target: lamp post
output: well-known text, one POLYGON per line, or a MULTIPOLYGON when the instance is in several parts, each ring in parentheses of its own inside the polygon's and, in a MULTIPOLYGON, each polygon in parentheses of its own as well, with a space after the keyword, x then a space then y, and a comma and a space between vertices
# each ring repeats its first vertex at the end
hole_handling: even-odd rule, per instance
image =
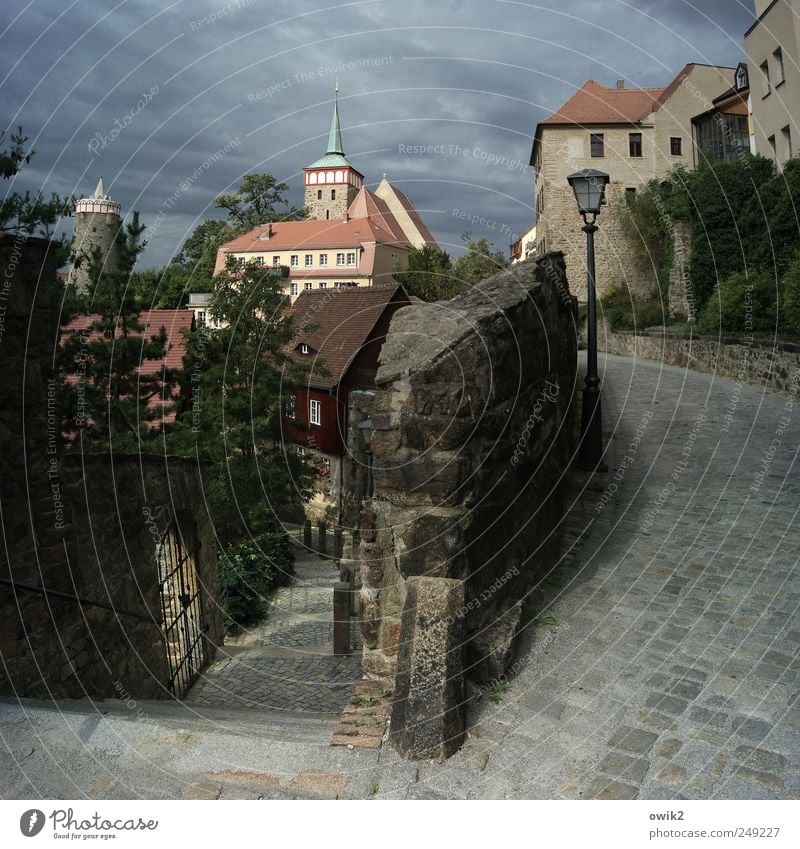
POLYGON ((605 189, 610 179, 608 174, 592 169, 585 169, 570 175, 567 179, 574 192, 584 223, 583 232, 587 233, 587 254, 588 312, 587 369, 582 399, 581 437, 578 456, 578 466, 586 470, 604 472, 608 469, 602 461, 603 453, 600 381, 597 369, 597 339, 594 235, 597 230, 596 220, 604 199, 605 189))

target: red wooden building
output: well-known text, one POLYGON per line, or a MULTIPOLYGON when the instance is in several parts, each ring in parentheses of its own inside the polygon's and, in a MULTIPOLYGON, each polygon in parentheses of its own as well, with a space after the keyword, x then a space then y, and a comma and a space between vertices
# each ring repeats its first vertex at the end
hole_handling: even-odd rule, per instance
POLYGON ((341 480, 341 461, 345 448, 349 396, 352 391, 374 389, 379 355, 392 317, 397 310, 411 302, 402 286, 394 284, 387 286, 302 292, 293 306, 294 321, 300 331, 286 351, 295 362, 308 363, 310 370, 303 388, 286 397, 284 407, 287 436, 303 451, 310 450, 316 454, 321 475, 329 481, 320 488, 326 499, 336 499, 341 480))

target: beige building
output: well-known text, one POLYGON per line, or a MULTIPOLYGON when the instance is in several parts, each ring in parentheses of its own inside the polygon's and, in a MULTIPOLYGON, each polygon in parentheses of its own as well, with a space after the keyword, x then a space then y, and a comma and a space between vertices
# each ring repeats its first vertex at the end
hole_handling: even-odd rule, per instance
POLYGON ((756 152, 773 160, 780 167, 797 153, 800 146, 800 0, 755 0, 755 11, 758 19, 745 35, 745 48, 748 60, 752 116, 756 152))
POLYGON ((233 256, 241 265, 251 262, 281 270, 284 293, 294 301, 303 291, 371 286, 392 283, 394 269, 407 267, 408 255, 412 248, 439 247, 408 197, 384 177, 373 192, 365 186, 363 176, 350 165, 343 152, 337 99, 326 154, 304 169, 305 203, 310 218, 304 221, 267 223, 223 245, 218 251, 215 274, 224 268, 229 256, 233 256))
POLYGON ((534 225, 520 236, 511 246, 510 251, 510 260, 512 264, 523 261, 528 258, 536 255, 537 251, 536 226, 534 225))
POLYGON ((622 80, 612 89, 590 79, 560 108, 536 127, 531 159, 536 178, 536 251, 563 250, 571 290, 583 302, 586 298, 586 242, 574 195, 567 182, 567 175, 588 167, 608 173, 611 179, 606 192, 606 205, 598 220, 599 230, 596 236, 597 288, 600 293, 613 284, 626 284, 634 293, 650 294, 657 285, 657 272, 651 263, 643 262, 625 238, 614 210, 617 204, 632 196, 650 180, 660 178, 678 164, 692 169, 696 163, 693 147, 692 117, 713 107, 713 100, 734 84, 734 68, 689 64, 664 88, 628 89, 622 80))

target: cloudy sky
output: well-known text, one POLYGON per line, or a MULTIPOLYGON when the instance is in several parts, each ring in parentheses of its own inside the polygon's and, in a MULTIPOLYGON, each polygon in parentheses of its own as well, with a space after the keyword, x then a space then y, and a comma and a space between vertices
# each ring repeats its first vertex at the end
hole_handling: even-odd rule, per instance
POLYGON ((534 127, 589 77, 610 85, 623 78, 629 86, 665 85, 688 62, 735 65, 743 58, 742 35, 753 18, 753 0, 436 0, 357 0, 348 3, 335 0, 120 0, 3 0, 0 15, 0 72, 2 79, 0 126, 23 126, 37 153, 32 163, 15 182, 18 190, 42 188, 64 194, 91 194, 100 175, 125 212, 138 208, 148 228, 149 245, 138 267, 166 264, 191 229, 205 217, 219 217, 212 199, 234 188, 245 173, 269 171, 290 186, 290 202, 302 205, 302 168, 325 151, 337 76, 345 151, 373 189, 384 173, 412 198, 442 246, 457 255, 464 230, 490 238, 500 250, 533 223, 533 174, 527 165, 534 127))

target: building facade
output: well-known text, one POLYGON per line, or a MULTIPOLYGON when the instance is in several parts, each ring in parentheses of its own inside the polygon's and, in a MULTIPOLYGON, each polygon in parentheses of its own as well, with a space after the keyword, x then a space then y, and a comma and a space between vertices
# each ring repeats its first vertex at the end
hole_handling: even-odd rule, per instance
POLYGON ((87 289, 90 281, 89 270, 92 257, 95 250, 99 250, 103 265, 114 269, 118 261, 116 246, 117 235, 122 225, 121 204, 112 200, 107 194, 102 176, 92 196, 79 199, 75 204, 73 232, 70 260, 71 264, 68 280, 82 291, 87 289))
POLYGON ((586 298, 586 244, 574 195, 567 181, 568 175, 588 167, 608 173, 611 179, 606 191, 606 205, 598 220, 599 230, 596 236, 597 287, 600 294, 611 285, 624 285, 637 294, 648 295, 657 287, 657 271, 625 237, 616 209, 651 180, 662 178, 675 166, 695 167, 692 118, 705 109, 713 109, 713 100, 733 86, 735 69, 689 63, 665 88, 628 89, 622 80, 613 89, 589 79, 563 106, 536 127, 531 158, 536 180, 536 232, 537 254, 553 250, 564 251, 571 290, 584 302, 586 298))
POLYGON ((309 219, 302 221, 267 223, 223 245, 218 251, 215 273, 220 273, 231 255, 241 266, 250 263, 282 269, 283 289, 293 302, 302 292, 391 284, 395 269, 406 267, 408 254, 413 248, 439 247, 408 197, 384 177, 373 192, 364 185, 364 176, 348 162, 343 151, 337 98, 335 104, 327 150, 324 156, 304 168, 305 203, 309 219))
POLYGON ((393 314, 411 302, 401 285, 392 284, 383 287, 343 289, 331 292, 305 290, 294 303, 293 317, 300 332, 286 350, 287 356, 295 362, 308 365, 309 371, 304 386, 290 393, 283 403, 285 444, 291 442, 294 450, 313 462, 318 472, 318 487, 307 511, 313 515, 338 520, 344 508, 343 499, 349 497, 342 490, 342 462, 346 447, 350 393, 356 390, 374 390, 378 360, 393 314))
POLYGON ((755 152, 773 160, 779 168, 789 159, 797 155, 800 143, 800 0, 756 0, 755 9, 757 20, 747 32, 744 39, 751 81, 751 101, 755 152))
POLYGON ((705 163, 737 161, 744 156, 755 152, 750 111, 750 95, 748 66, 741 62, 735 71, 733 87, 713 100, 711 108, 693 118, 692 124, 696 167, 705 163))

